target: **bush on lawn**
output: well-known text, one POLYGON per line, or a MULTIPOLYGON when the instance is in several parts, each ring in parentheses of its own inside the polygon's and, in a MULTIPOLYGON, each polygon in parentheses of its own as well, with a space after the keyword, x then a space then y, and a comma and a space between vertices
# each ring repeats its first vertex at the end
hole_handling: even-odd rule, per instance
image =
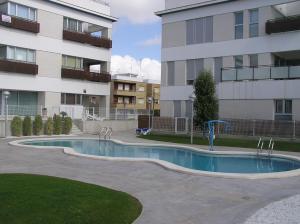
POLYGON ((31 136, 32 134, 32 122, 31 117, 27 116, 24 118, 23 125, 23 136, 31 136))
POLYGON ((15 116, 12 121, 11 124, 11 130, 12 136, 20 137, 22 134, 22 119, 20 117, 16 116, 15 116))
POLYGON ((61 116, 55 114, 53 118, 53 134, 56 135, 60 135, 62 131, 62 121, 61 116))
POLYGON ((38 116, 35 116, 35 118, 33 122, 33 131, 34 135, 38 135, 37 136, 41 134, 43 129, 43 121, 41 116, 40 115, 36 115, 38 116))
POLYGON ((44 133, 47 135, 52 135, 53 133, 53 120, 52 118, 48 118, 44 126, 44 133))
POLYGON ((62 133, 68 135, 70 134, 72 127, 72 119, 69 117, 65 117, 61 120, 63 120, 62 125, 63 123, 63 128, 62 133))

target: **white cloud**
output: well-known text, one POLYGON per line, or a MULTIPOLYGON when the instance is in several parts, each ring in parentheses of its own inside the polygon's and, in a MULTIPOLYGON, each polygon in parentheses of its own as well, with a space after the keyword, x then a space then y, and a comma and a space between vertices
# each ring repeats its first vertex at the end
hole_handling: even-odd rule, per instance
POLYGON ((137 44, 140 46, 147 46, 145 47, 152 46, 161 45, 161 37, 159 36, 154 36, 156 37, 152 38, 142 41, 137 44))
POLYGON ((139 74, 139 77, 145 79, 160 80, 161 78, 161 64, 159 61, 147 58, 141 59, 143 60, 138 60, 132 57, 127 55, 125 56, 114 55, 113 57, 112 55, 111 66, 111 72, 112 74, 123 73, 128 73, 139 74))
POLYGON ((136 24, 140 24, 151 23, 159 20, 159 16, 158 18, 154 13, 155 12, 163 9, 164 7, 164 0, 132 0, 128 1, 122 0, 110 0, 112 15, 118 17, 124 17, 128 18, 130 22, 136 24))

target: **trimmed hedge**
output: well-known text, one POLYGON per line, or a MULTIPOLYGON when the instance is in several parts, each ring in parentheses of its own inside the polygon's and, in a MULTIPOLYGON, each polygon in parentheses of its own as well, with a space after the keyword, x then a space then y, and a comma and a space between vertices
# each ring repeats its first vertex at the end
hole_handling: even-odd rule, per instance
POLYGON ((53 133, 53 120, 52 118, 48 118, 44 126, 44 131, 45 135, 52 135, 53 133))
POLYGON ((42 132, 43 128, 43 121, 41 116, 40 115, 36 115, 38 116, 35 116, 35 118, 33 122, 33 131, 34 135, 35 135, 39 136, 42 132))
POLYGON ((16 116, 15 116, 12 121, 11 124, 11 130, 12 136, 20 137, 22 134, 22 119, 20 117, 16 116))
POLYGON ((73 123, 72 125, 72 119, 69 117, 65 117, 61 120, 63 121, 62 124, 63 124, 62 133, 66 135, 69 135, 71 131, 73 123))
POLYGON ((23 136, 31 136, 32 134, 32 122, 31 117, 27 116, 24 118, 23 125, 23 136))
POLYGON ((60 115, 54 115, 53 120, 53 134, 56 135, 60 135, 62 132, 62 120, 60 115))

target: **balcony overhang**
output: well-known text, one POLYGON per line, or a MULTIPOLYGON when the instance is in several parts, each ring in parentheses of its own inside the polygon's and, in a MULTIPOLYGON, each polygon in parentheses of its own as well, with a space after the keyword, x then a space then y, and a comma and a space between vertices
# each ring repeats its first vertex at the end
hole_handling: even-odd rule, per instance
POLYGON ((39 33, 40 31, 40 24, 36 22, 31 21, 22 19, 21 18, 13 17, 4 14, 0 14, 0 25, 7 27, 21 30, 34 33, 39 33))
POLYGON ((34 64, 25 63, 13 61, 5 60, 0 60, 0 71, 2 71, 12 73, 16 73, 33 75, 37 75, 38 73, 38 65, 34 64))
POLYGON ((300 15, 296 15, 298 16, 293 16, 280 18, 272 20, 267 21, 266 26, 266 32, 267 34, 278 33, 300 30, 300 15))
POLYGON ((62 78, 73 79, 81 80, 85 80, 93 82, 97 82, 108 83, 111 81, 111 75, 108 73, 100 72, 102 73, 87 72, 89 71, 70 69, 66 68, 62 68, 61 75, 62 78))
POLYGON ((71 32, 73 31, 64 30, 63 33, 63 39, 66 40, 73 41, 85 44, 89 44, 94 46, 103 48, 110 49, 112 48, 112 42, 111 40, 106 38, 100 37, 91 36, 91 35, 87 33, 71 32))

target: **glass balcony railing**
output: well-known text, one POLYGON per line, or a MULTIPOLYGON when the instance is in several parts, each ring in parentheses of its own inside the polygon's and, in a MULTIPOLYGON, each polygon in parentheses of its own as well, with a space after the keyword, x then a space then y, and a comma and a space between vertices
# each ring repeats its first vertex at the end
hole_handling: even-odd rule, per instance
POLYGON ((280 79, 300 79, 300 66, 284 66, 280 67, 270 66, 261 66, 257 67, 253 67, 231 68, 223 68, 222 71, 222 81, 234 81, 253 80, 280 79))

